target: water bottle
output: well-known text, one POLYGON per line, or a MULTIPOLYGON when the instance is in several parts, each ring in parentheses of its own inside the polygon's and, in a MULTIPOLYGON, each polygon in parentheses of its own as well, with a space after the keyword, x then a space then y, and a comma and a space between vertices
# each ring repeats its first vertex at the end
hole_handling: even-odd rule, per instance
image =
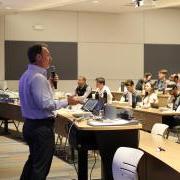
POLYGON ((99 118, 101 121, 104 117, 104 109, 103 109, 99 111, 99 118))
POLYGON ((132 108, 136 108, 137 103, 136 100, 136 95, 132 94, 132 108))
POLYGON ((95 94, 95 99, 99 100, 99 93, 97 91, 95 94))
POLYGON ((124 82, 121 82, 121 92, 124 92, 124 86, 125 86, 124 82))
POLYGON ((106 105, 107 101, 107 91, 104 91, 103 96, 104 102, 106 105))

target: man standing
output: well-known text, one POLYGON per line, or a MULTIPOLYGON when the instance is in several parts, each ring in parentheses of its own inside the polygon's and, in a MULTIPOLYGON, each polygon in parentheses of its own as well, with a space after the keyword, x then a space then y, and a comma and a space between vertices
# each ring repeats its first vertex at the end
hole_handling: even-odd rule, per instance
POLYGON ((54 140, 54 132, 53 128, 54 126, 55 116, 54 111, 63 107, 65 107, 69 104, 77 104, 73 97, 69 97, 68 100, 60 101, 53 100, 53 96, 51 84, 53 79, 47 80, 47 70, 51 63, 52 59, 49 51, 47 45, 43 44, 37 44, 29 48, 28 53, 29 64, 27 69, 22 76, 19 83, 19 90, 21 107, 22 115, 25 120, 23 128, 23 136, 29 147, 30 154, 28 159, 25 165, 21 176, 21 180, 45 180, 49 172, 53 156, 55 143, 54 140))

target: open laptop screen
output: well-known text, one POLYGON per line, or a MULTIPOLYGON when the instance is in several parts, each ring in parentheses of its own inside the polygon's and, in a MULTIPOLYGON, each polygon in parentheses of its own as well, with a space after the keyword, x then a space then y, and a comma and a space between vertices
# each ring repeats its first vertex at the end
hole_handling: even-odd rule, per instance
POLYGON ((93 112, 93 111, 97 105, 98 104, 98 100, 94 99, 88 99, 86 103, 83 105, 82 109, 86 111, 93 112))

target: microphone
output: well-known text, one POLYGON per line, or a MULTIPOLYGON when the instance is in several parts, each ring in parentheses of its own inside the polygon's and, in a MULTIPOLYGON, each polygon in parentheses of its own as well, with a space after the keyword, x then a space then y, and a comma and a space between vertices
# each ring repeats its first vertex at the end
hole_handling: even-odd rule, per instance
POLYGON ((51 78, 53 79, 52 82, 55 89, 57 89, 57 81, 54 80, 56 74, 56 70, 55 66, 51 66, 51 78))

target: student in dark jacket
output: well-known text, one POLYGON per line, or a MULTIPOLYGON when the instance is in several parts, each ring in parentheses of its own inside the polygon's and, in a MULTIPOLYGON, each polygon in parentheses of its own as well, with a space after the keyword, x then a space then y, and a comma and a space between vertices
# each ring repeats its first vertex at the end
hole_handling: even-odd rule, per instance
POLYGON ((82 103, 84 103, 88 98, 92 98, 92 88, 87 84, 86 79, 84 76, 79 76, 77 83, 78 85, 76 89, 75 90, 75 96, 76 96, 75 98, 82 103))
POLYGON ((133 98, 135 98, 136 102, 137 104, 137 102, 141 102, 142 100, 141 94, 140 96, 137 91, 136 92, 133 80, 126 80, 125 83, 126 89, 127 87, 127 92, 125 92, 121 98, 121 100, 119 101, 124 102, 128 102, 130 106, 131 105, 132 105, 133 98))
POLYGON ((144 86, 146 83, 151 81, 152 75, 151 73, 146 73, 145 72, 144 77, 143 79, 139 79, 136 85, 136 90, 142 91, 143 89, 144 91, 144 86))
MULTIPOLYGON (((180 112, 180 92, 177 86, 178 85, 170 85, 169 84, 168 89, 172 89, 170 91, 171 97, 172 95, 171 101, 173 105, 172 108, 173 111, 180 112)), ((163 118, 163 123, 168 124, 170 128, 172 128, 178 125, 180 125, 180 116, 166 116, 164 117, 163 118)))

